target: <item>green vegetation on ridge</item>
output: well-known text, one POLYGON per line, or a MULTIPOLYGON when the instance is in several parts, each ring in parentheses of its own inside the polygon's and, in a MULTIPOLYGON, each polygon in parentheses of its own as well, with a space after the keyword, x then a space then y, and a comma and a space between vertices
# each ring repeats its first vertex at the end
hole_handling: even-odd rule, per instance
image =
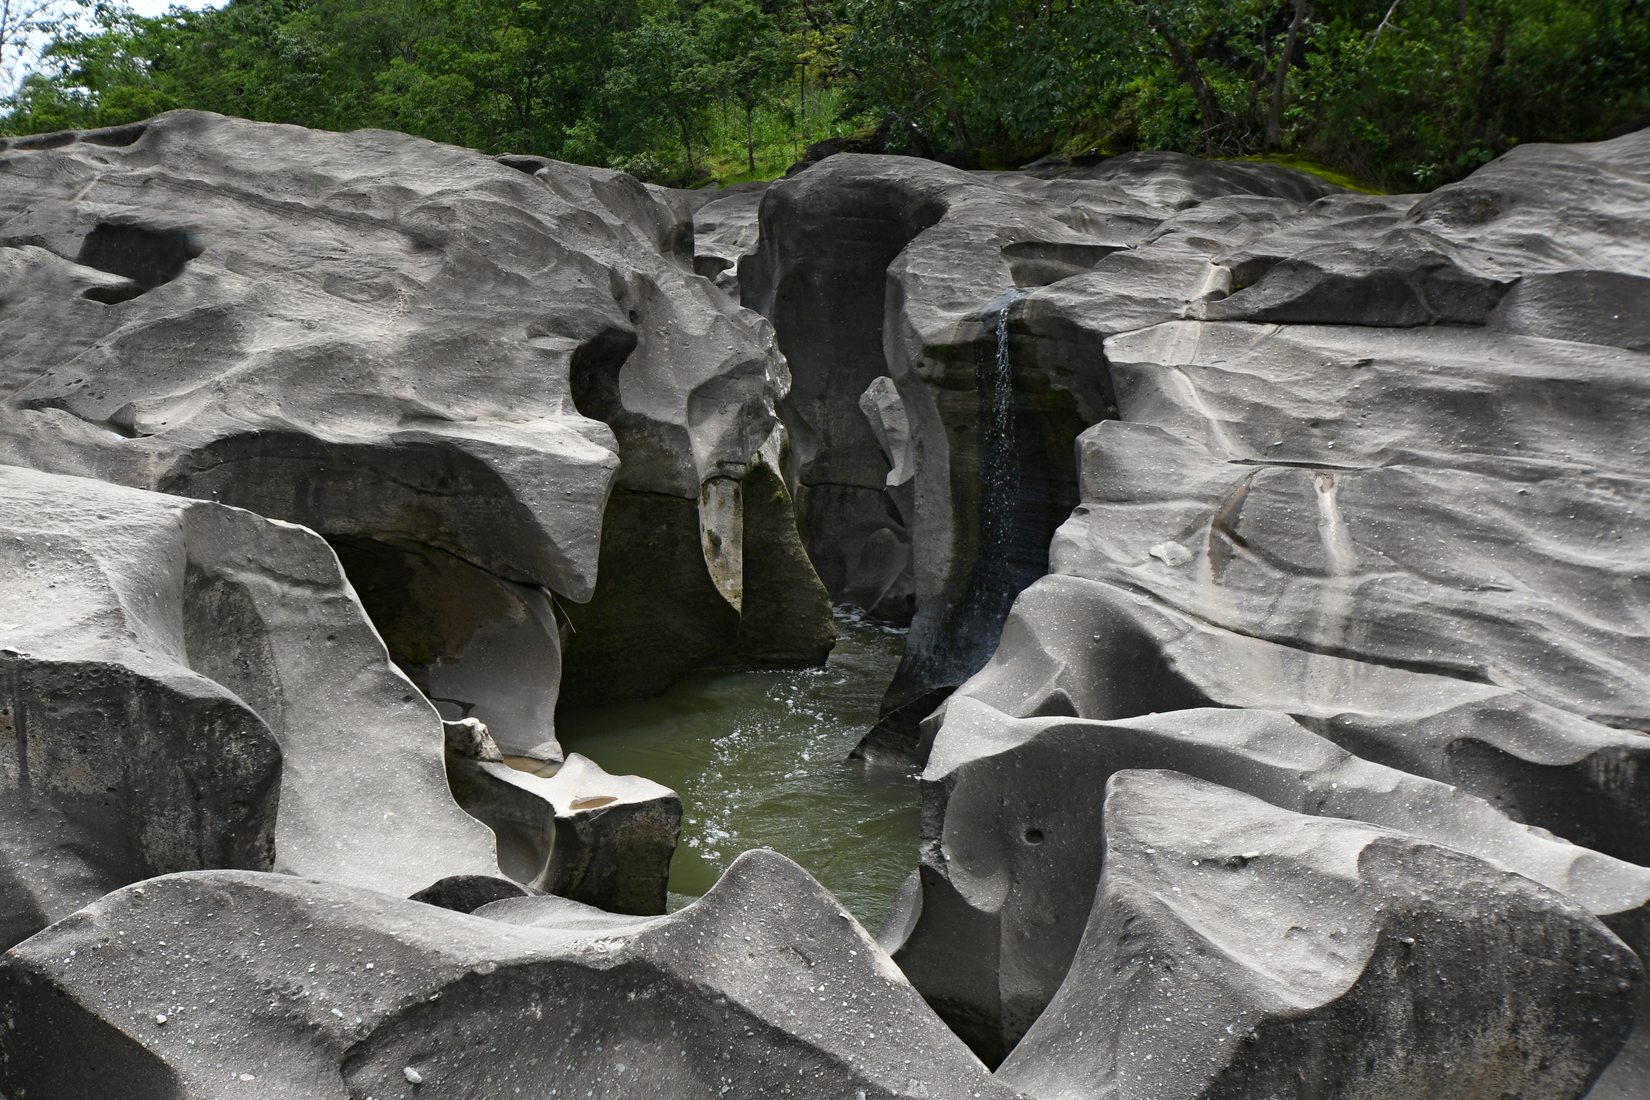
MULTIPOLYGON (((530 153, 626 169, 649 179, 677 183, 774 177, 817 140, 854 134, 868 146, 985 166, 1011 166, 1047 152, 1110 153, 1141 147, 1311 163, 1389 189, 1427 188, 1459 177, 1518 142, 1590 140, 1650 119, 1650 0, 1003 0, 232 0, 224 8, 143 18, 118 4, 55 2, 35 21, 51 44, 0 109, 0 134, 123 124, 178 106, 330 129, 385 127, 494 152, 530 153)), ((0 55, 13 44, 0 17, 0 55)))

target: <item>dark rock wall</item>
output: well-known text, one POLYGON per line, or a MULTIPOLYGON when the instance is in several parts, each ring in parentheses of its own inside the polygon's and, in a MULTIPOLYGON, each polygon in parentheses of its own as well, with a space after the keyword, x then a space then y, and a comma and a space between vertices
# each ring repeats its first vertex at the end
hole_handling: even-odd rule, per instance
POLYGON ((796 467, 798 505, 809 554, 833 598, 841 598, 853 588, 853 570, 863 568, 854 552, 888 530, 902 543, 910 539, 883 493, 890 467, 858 403, 860 395, 888 370, 883 350, 888 268, 912 239, 938 221, 944 211, 933 194, 876 177, 829 188, 783 185, 770 188, 761 199, 761 232, 755 252, 740 263, 741 301, 772 320, 791 370, 792 388, 778 408, 788 431, 796 467))
POLYGON ((725 600, 708 573, 699 546, 699 514, 696 501, 618 490, 610 499, 604 520, 602 566, 596 594, 590 603, 566 608, 570 627, 561 704, 571 707, 615 699, 649 697, 695 667, 730 655, 740 627, 740 613, 725 600))

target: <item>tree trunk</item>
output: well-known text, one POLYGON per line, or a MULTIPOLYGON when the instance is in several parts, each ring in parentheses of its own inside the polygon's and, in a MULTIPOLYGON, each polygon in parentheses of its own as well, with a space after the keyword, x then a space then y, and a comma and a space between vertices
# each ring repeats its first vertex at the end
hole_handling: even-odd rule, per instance
POLYGON ((1482 139, 1488 144, 1499 143, 1505 125, 1506 97, 1499 92, 1500 72, 1506 61, 1506 45, 1510 28, 1508 18, 1503 15, 1498 21, 1492 34, 1480 84, 1477 109, 1482 139))
POLYGON ((690 176, 696 172, 696 164, 691 139, 691 119, 686 116, 678 116, 681 138, 687 158, 688 168, 690 176))
POLYGON ((1399 5, 1400 0, 1392 0, 1392 3, 1371 36, 1370 43, 1372 49, 1382 35, 1391 25, 1391 21, 1399 5))
POLYGON ((1188 46, 1176 35, 1170 25, 1153 4, 1137 1, 1148 23, 1164 42, 1176 67, 1192 93, 1199 110, 1205 130, 1204 143, 1207 148, 1213 145, 1212 134, 1221 128, 1224 119, 1217 100, 1203 76, 1195 58, 1188 46))
POLYGON ((754 156, 754 141, 753 126, 754 102, 744 104, 745 113, 748 165, 750 173, 754 176, 757 171, 754 156))
POLYGON ((964 116, 960 108, 951 108, 946 111, 947 117, 953 132, 953 139, 957 152, 965 154, 973 149, 971 134, 964 116))
POLYGON ((1309 0, 1295 0, 1293 16, 1287 34, 1285 44, 1278 62, 1267 113, 1265 146, 1268 151, 1276 149, 1282 138, 1282 120, 1288 76, 1296 51, 1303 26, 1310 13, 1309 0))

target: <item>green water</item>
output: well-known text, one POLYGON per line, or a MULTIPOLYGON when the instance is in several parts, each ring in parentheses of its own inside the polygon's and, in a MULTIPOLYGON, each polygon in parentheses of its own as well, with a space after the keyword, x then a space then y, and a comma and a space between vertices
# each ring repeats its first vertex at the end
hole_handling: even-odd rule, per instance
POLYGON ((795 860, 835 893, 862 923, 875 932, 897 887, 915 866, 918 824, 916 779, 898 769, 868 768, 845 757, 877 718, 879 702, 900 658, 904 634, 838 613, 838 642, 825 668, 700 673, 678 684, 659 699, 559 713, 556 732, 564 750, 589 756, 609 772, 640 774, 675 789, 684 801, 684 820, 670 880, 673 907, 705 892, 738 855, 751 848, 769 847, 795 860))

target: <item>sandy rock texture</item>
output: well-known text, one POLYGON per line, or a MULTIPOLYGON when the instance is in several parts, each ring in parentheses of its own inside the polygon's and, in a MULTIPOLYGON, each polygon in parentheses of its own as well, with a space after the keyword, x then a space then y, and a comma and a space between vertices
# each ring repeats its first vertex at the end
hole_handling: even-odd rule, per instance
POLYGON ((853 918, 800 868, 771 852, 743 855, 704 899, 669 917, 621 917, 559 898, 506 899, 465 914, 318 881, 241 872, 204 872, 166 877, 118 892, 14 952, 0 964, 0 1012, 8 1041, 0 1047, 0 1082, 45 1100, 105 1096, 112 1071, 146 1098, 245 1097, 514 1097, 518 1095, 749 1096, 1012 1097, 939 1020, 853 918), (153 988, 153 969, 162 959, 177 975, 166 990, 153 988))
POLYGON ((0 770, 3 935, 8 946, 127 883, 170 872, 220 867, 283 871, 406 896, 454 873, 498 876, 493 836, 459 808, 447 788, 440 721, 431 706, 392 664, 326 543, 312 532, 231 507, 0 465, 0 627, 0 770))
MULTIPOLYGON (((451 718, 477 716, 511 752, 555 759, 552 718, 565 655, 590 684, 621 694, 659 690, 695 663, 736 645, 744 587, 740 484, 777 427, 771 405, 789 382, 769 329, 692 271, 671 209, 624 174, 520 158, 500 161, 388 132, 336 135, 181 111, 118 130, 0 142, 0 390, 0 461, 222 502, 306 526, 339 543, 383 622, 394 656, 451 718), (658 530, 670 568, 647 579, 618 563, 598 595, 598 561, 641 530, 658 530), (625 585, 646 584, 657 612, 671 618, 686 644, 637 650, 625 585), (556 614, 593 598, 573 653, 564 655, 556 614), (606 676, 622 653, 630 677, 606 676)), ((828 612, 811 570, 791 569, 781 583, 811 588, 813 631, 787 657, 820 660, 830 644, 828 612)), ((784 532, 758 524, 766 537, 750 554, 786 558, 784 532)))
MULTIPOLYGON (((1005 323, 1018 396, 1022 363, 1063 365, 1105 404, 1076 442, 1077 502, 1048 545, 1048 575, 1020 591, 992 657, 924 726, 914 752, 925 761, 922 863, 883 939, 949 1021, 993 1062, 1040 1024, 1082 938, 1075 915, 1109 895, 1099 793, 1110 776, 1131 768, 1172 768, 1307 815, 1356 819, 1477 856, 1531 878, 1601 919, 1636 950, 1644 950, 1646 692, 1646 487, 1650 480, 1644 313, 1634 310, 1650 267, 1650 133, 1587 147, 1525 147, 1465 181, 1425 197, 1239 193, 1218 176, 1113 178, 1135 201, 1174 209, 1089 270, 1030 290, 1005 323)), ((1639 1036, 1593 1087, 1593 1096, 1634 1096, 1648 1086, 1639 1036)), ((1592 1064, 1564 1085, 1521 1078, 1528 1095, 1579 1095, 1594 1084, 1592 1064)), ((1031 1052, 1010 1056, 1023 1087, 1037 1074, 1031 1052)), ((1211 805, 1203 827, 1217 837, 1229 825, 1211 805)), ((1360 1095, 1367 1084, 1341 1083, 1322 1095, 1360 1095)), ((1041 185, 1020 178, 1009 186, 1028 197, 1041 185)))

